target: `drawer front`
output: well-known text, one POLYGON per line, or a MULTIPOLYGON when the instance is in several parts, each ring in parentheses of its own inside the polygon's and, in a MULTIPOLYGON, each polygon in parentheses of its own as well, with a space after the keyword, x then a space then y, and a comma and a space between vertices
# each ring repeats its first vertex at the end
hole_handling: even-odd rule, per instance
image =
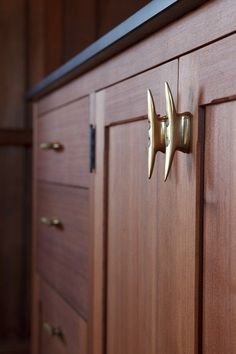
POLYGON ((75 312, 58 294, 42 281, 41 282, 40 289, 41 311, 41 316, 40 320, 41 324, 40 349, 40 354, 87 354, 87 323, 81 318, 75 312))
POLYGON ((88 205, 89 191, 85 189, 76 188, 39 183, 37 189, 38 200, 37 213, 37 267, 40 272, 47 281, 81 314, 83 318, 87 318, 87 303, 88 281, 88 205), (50 221, 58 219, 58 224, 50 225, 50 221))
POLYGON ((88 187, 89 167, 88 148, 89 106, 89 102, 88 97, 80 100, 58 109, 50 112, 36 119, 37 131, 37 145, 36 149, 37 157, 37 178, 42 180, 77 186, 88 187))

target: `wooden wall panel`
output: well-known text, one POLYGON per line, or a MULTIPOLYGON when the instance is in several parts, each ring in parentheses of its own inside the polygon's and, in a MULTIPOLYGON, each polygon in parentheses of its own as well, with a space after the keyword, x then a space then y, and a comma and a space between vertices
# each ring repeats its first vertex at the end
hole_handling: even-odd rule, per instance
POLYGON ((24 131, 26 124, 26 114, 24 98, 27 79, 26 52, 26 13, 27 5, 26 0, 16 0, 12 1, 2 0, 0 4, 0 46, 1 50, 0 63, 0 75, 1 79, 0 92, 0 160, 1 171, 0 178, 0 233, 1 237, 0 258, 0 312, 1 316, 0 329, 0 352, 5 354, 28 353, 29 321, 29 258, 29 243, 31 219, 29 210, 30 197, 29 193, 30 187, 30 155, 29 148, 24 145, 30 145, 30 134, 24 131))
POLYGON ((114 27, 118 25, 127 18, 133 14, 148 3, 151 1, 149 0, 122 0, 116 1, 118 0, 97 0, 98 6, 98 14, 97 12, 98 20, 98 38, 104 34, 109 31, 114 27))
POLYGON ((24 148, 7 147, 6 148, 0 147, 0 157, 1 171, 3 171, 0 175, 0 233, 1 237, 0 258, 0 284, 1 288, 0 297, 0 311, 1 315, 0 328, 0 337, 1 343, 14 340, 15 341, 22 338, 27 338, 28 334, 28 321, 27 317, 29 302, 29 296, 27 291, 26 266, 27 252, 28 248, 25 242, 26 238, 24 222, 24 215, 26 211, 23 206, 24 196, 24 183, 25 163, 24 148))
POLYGON ((28 82, 28 86, 31 87, 41 80, 44 76, 45 65, 44 60, 45 47, 44 44, 44 5, 43 0, 28 0, 28 76, 29 78, 28 82))
POLYGON ((31 87, 37 83, 54 70, 63 64, 63 36, 64 30, 63 26, 64 22, 64 0, 27 0, 28 8, 27 12, 28 20, 27 24, 28 28, 28 74, 29 72, 28 86, 31 87))
POLYGON ((25 44, 24 40, 25 32, 25 0, 15 0, 11 1, 7 0, 0 0, 0 46, 1 50, 0 61, 0 128, 22 128, 24 125, 24 115, 25 111, 23 98, 25 91, 26 70, 25 55, 25 44))
POLYGON ((49 0, 51 1, 44 0, 45 12, 45 23, 44 35, 45 43, 45 75, 50 73, 57 68, 63 63, 63 26, 64 0, 49 0))
POLYGON ((93 42, 96 38, 96 27, 97 23, 96 14, 96 1, 94 0, 81 1, 75 0, 65 0, 64 7, 65 12, 64 19, 64 61, 68 60, 86 47, 93 42))

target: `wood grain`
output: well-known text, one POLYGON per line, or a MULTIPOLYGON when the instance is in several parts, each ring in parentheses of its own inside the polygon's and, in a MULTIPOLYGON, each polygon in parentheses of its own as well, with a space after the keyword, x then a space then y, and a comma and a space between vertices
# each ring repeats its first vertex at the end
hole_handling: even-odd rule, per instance
POLYGON ((96 173, 91 175, 90 200, 94 203, 90 205, 90 265, 89 304, 89 311, 88 334, 89 339, 88 346, 88 350, 89 354, 104 354, 105 350, 105 345, 104 341, 105 335, 105 303, 104 299, 105 285, 105 241, 104 237, 106 218, 105 200, 106 196, 106 174, 104 160, 106 152, 105 139, 104 118, 104 106, 105 92, 102 91, 98 93, 90 95, 90 106, 91 108, 90 123, 96 126, 96 173))
POLYGON ((175 22, 166 27, 144 40, 128 49, 124 52, 114 57, 98 67, 81 76, 78 80, 74 80, 68 84, 58 89, 39 101, 39 110, 40 114, 78 98, 111 85, 117 82, 128 78, 141 72, 177 57, 222 37, 236 30, 236 3, 232 0, 215 0, 209 2, 175 22))
MULTIPOLYGON (((194 175, 190 169, 193 155, 176 154, 169 180, 163 183, 164 165, 163 154, 158 154, 154 176, 150 182, 147 178, 147 124, 145 119, 146 105, 146 88, 152 87, 158 113, 164 114, 164 80, 170 81, 175 100, 177 95, 177 62, 175 61, 98 93, 96 103, 96 125, 100 132, 98 163, 95 179, 95 190, 99 186, 96 199, 103 202, 103 211, 95 212, 95 221, 100 234, 106 234, 106 222, 103 226, 104 214, 108 207, 107 222, 107 235, 105 239, 97 238, 94 245, 96 259, 99 251, 106 257, 104 261, 107 266, 107 289, 106 296, 107 329, 106 336, 108 353, 123 354, 133 352, 142 354, 147 353, 197 353, 196 338, 197 317, 195 312, 197 286, 196 277, 195 208, 196 202, 192 195, 194 175), (106 185, 108 185, 108 199, 106 199, 106 185), (105 129, 109 129, 109 136, 105 133, 105 129)), ((104 287, 100 273, 100 288, 104 287)), ((96 302, 96 311, 102 317, 96 302)))
POLYGON ((40 272, 57 291, 85 318, 87 318, 87 311, 88 295, 87 291, 88 285, 88 211, 88 205, 89 197, 88 190, 43 184, 39 184, 37 192, 38 197, 37 220, 37 267, 40 272), (58 218, 62 223, 61 227, 51 227, 41 224, 40 219, 42 216, 58 218))
POLYGON ((30 350, 32 354, 39 354, 40 346, 39 348, 40 338, 40 314, 40 284, 39 286, 40 278, 38 272, 36 271, 37 261, 37 197, 37 186, 36 182, 37 170, 37 154, 36 154, 38 143, 37 139, 38 135, 37 128, 38 111, 38 107, 37 103, 32 104, 33 132, 33 153, 32 176, 33 181, 32 186, 32 229, 31 252, 31 316, 30 331, 31 335, 30 342, 30 350))
POLYGON ((60 142, 64 147, 62 151, 49 151, 41 150, 38 145, 38 150, 37 179, 82 187, 89 187, 89 144, 88 140, 89 122, 89 103, 88 98, 84 98, 68 105, 58 110, 53 111, 39 118, 37 123, 38 125, 38 139, 39 144, 45 142, 60 142))
POLYGON ((236 124, 234 116, 236 107, 236 101, 233 102, 207 107, 205 117, 206 124, 205 143, 205 190, 204 235, 204 305, 203 330, 204 336, 203 349, 207 354, 236 353, 236 298, 235 293, 236 275, 235 271, 236 267, 235 253, 236 249, 235 231, 236 227, 236 221, 235 217, 236 213, 236 161, 235 157, 236 151, 235 137, 236 133, 236 124))
POLYGON ((191 196, 191 190, 187 178, 186 160, 191 158, 184 156, 176 156, 171 176, 167 182, 163 183, 163 170, 164 160, 163 156, 158 156, 156 163, 155 174, 149 183, 147 176, 146 121, 115 126, 110 129, 109 168, 108 225, 108 286, 107 295, 108 299, 107 318, 107 347, 108 353, 125 354, 132 352, 143 354, 158 353, 195 353, 195 327, 196 323, 195 312, 195 294, 197 287, 195 280, 195 242, 194 229, 195 225, 194 200, 191 196), (176 174, 176 164, 180 165, 176 174), (182 182, 183 178, 186 182, 183 187, 182 182))
POLYGON ((202 105, 231 99, 235 96, 235 91, 234 82, 236 82, 236 72, 234 62, 235 57, 236 59, 236 35, 231 36, 190 54, 180 58, 180 73, 181 79, 180 83, 181 87, 180 94, 182 96, 187 95, 188 104, 192 105, 193 101, 197 100, 197 103, 202 105))
POLYGON ((41 287, 40 292, 42 304, 42 321, 41 326, 46 322, 55 326, 59 326, 61 329, 63 334, 63 338, 59 338, 56 336, 52 337, 41 327, 41 349, 43 354, 87 354, 87 323, 77 315, 46 283, 41 280, 41 287))
POLYGON ((176 60, 164 65, 160 68, 153 69, 129 79, 123 81, 105 90, 105 125, 111 125, 139 118, 147 115, 147 91, 148 87, 152 91, 154 98, 157 112, 162 115, 166 115, 165 107, 164 84, 166 80, 168 82, 174 95, 177 95, 177 91, 176 78, 178 74, 178 63, 176 60))
MULTIPOLYGON (((192 134, 192 149, 196 148, 199 152, 204 149, 203 119, 205 107, 203 105, 214 104, 214 102, 221 102, 224 108, 223 102, 233 99, 236 92, 233 84, 236 80, 236 70, 232 60, 236 57, 235 36, 231 36, 209 46, 201 49, 180 59, 179 92, 179 111, 190 111, 193 115, 193 132, 198 130, 198 134, 192 134)), ((203 213, 201 206, 202 205, 200 191, 202 182, 201 179, 201 168, 197 155, 193 161, 192 167, 194 171, 194 174, 198 175, 197 181, 194 193, 197 203, 197 217, 203 213)), ((204 234, 204 238, 202 241, 201 220, 198 226, 198 231, 196 234, 201 253, 201 245, 203 241, 208 243, 208 230, 204 234)), ((202 295, 208 298, 209 294, 205 291, 200 293, 199 302, 199 315, 201 319, 203 313, 202 304, 202 295)), ((216 126, 212 117, 208 124, 206 119, 209 139, 212 139, 209 133, 211 122, 214 137, 216 126)), ((209 162, 209 171, 206 165, 206 173, 211 173, 212 163, 210 163, 211 156, 206 152, 206 156, 209 162)), ((214 117, 220 108, 211 108, 207 109, 207 114, 211 115, 211 109, 214 117)), ((225 112, 222 117, 222 128, 231 117, 224 118, 225 112)), ((210 307, 214 306, 214 310, 217 314, 219 310, 213 303, 210 307)), ((199 280, 202 284, 202 274, 198 274, 199 280)), ((199 336, 199 343, 201 343, 202 337, 200 331, 199 336)), ((200 261, 202 256, 200 252, 198 256, 200 261)), ((203 270, 205 275, 205 264, 203 264, 203 270)), ((217 192, 220 186, 215 186, 217 192)), ((214 247, 214 244, 208 245, 208 247, 214 247)), ((220 154, 216 150, 213 154, 220 154)), ((224 158, 221 162, 224 167, 224 158)), ((204 312, 208 311, 205 305, 204 312)), ((210 223, 205 217, 205 222, 210 223)), ((214 285, 211 281, 209 286, 214 285)), ((215 338, 216 343, 219 338, 215 338)))

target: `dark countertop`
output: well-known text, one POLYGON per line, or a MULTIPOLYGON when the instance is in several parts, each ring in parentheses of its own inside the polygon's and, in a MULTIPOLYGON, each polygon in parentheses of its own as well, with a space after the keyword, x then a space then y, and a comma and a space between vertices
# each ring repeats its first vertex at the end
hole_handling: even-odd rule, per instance
POLYGON ((109 32, 93 43, 84 50, 78 54, 41 81, 28 91, 26 97, 29 101, 47 93, 96 66, 109 58, 161 28, 175 20, 208 0, 154 0, 109 32))

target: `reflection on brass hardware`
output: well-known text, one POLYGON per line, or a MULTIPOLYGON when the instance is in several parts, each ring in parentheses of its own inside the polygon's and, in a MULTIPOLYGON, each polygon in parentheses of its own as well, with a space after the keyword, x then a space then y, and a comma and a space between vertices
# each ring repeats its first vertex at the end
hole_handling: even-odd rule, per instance
POLYGON ((40 144, 40 148, 43 150, 50 150, 59 151, 63 149, 63 145, 61 143, 57 142, 48 142, 46 143, 42 143, 40 144))
POLYGON ((40 219, 42 224, 49 226, 60 227, 62 225, 60 220, 56 218, 41 217, 41 219, 40 219))
POLYGON ((149 132, 149 136, 148 159, 148 175, 150 179, 151 177, 155 160, 155 156, 158 151, 165 152, 165 146, 166 124, 166 117, 160 117, 160 116, 156 114, 153 98, 150 90, 148 88, 147 92, 148 110, 149 132))
POLYGON ((62 331, 60 327, 54 326, 46 322, 44 322, 43 325, 44 330, 51 336, 57 336, 61 337, 63 336, 62 331))
POLYGON ((151 178, 157 150, 165 153, 165 166, 164 181, 166 181, 170 171, 175 151, 178 150, 187 153, 189 152, 190 140, 190 134, 191 128, 190 124, 192 115, 188 112, 181 113, 177 113, 171 91, 167 82, 165 82, 166 116, 158 116, 155 111, 154 102, 150 90, 148 90, 147 94, 148 108, 149 134, 148 163, 148 177, 151 178))

